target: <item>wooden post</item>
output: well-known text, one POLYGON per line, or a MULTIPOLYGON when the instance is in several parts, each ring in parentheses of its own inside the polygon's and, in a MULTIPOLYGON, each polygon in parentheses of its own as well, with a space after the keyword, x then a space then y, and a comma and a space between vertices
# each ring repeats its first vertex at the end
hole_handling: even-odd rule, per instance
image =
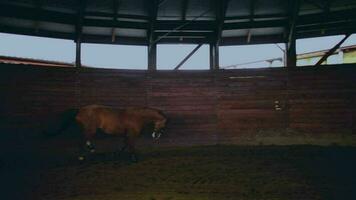
POLYGON ((81 51, 82 33, 82 28, 84 13, 85 8, 86 4, 86 0, 80 0, 78 6, 78 11, 77 15, 78 15, 77 19, 76 30, 76 36, 75 40, 76 44, 76 57, 75 66, 77 67, 81 67, 81 51))
POLYGON ((152 44, 148 46, 148 70, 151 71, 156 71, 157 69, 157 44, 152 44))
POLYGON ((222 38, 223 27, 225 19, 226 11, 230 0, 216 0, 215 2, 216 8, 215 12, 216 16, 217 27, 215 36, 215 40, 213 44, 210 44, 210 54, 211 58, 210 59, 211 63, 210 65, 210 69, 215 69, 213 70, 219 69, 219 48, 222 38))
POLYGON ((217 44, 218 43, 211 43, 210 45, 209 43, 210 51, 210 70, 215 70, 219 69, 219 48, 217 44))
POLYGON ((288 40, 287 47, 287 51, 286 55, 287 59, 287 67, 295 67, 297 66, 297 62, 296 47, 296 41, 294 37, 289 41, 288 40))
POLYGON ((188 5, 188 0, 183 0, 182 3, 182 8, 181 12, 182 10, 181 14, 182 16, 181 17, 182 21, 185 21, 186 19, 186 13, 188 5))
POLYGON ((210 61, 209 59, 210 68, 209 66, 210 70, 214 70, 214 64, 215 66, 214 61, 215 63, 214 58, 215 60, 214 56, 214 52, 213 48, 214 48, 212 43, 210 43, 209 46, 209 55, 210 61))
POLYGON ((294 0, 292 1, 288 1, 292 4, 290 6, 291 14, 289 18, 289 26, 288 39, 286 49, 287 53, 287 67, 296 67, 297 65, 296 45, 296 34, 295 32, 298 15, 300 7, 300 0, 294 0))
MULTIPOLYGON (((119 6, 119 4, 118 0, 113 0, 113 21, 114 23, 117 22, 117 18, 119 6)), ((111 31, 111 40, 113 44, 116 40, 116 29, 114 26, 111 31)))
POLYGON ((75 66, 77 67, 81 67, 81 39, 79 36, 76 41, 76 59, 75 64, 76 62, 75 66))
POLYGON ((148 30, 147 30, 148 50, 148 70, 151 71, 156 71, 157 69, 157 43, 153 40, 155 40, 155 25, 157 16, 158 8, 159 5, 157 0, 153 0, 151 3, 151 1, 147 1, 147 5, 150 19, 149 22, 150 25, 148 30))

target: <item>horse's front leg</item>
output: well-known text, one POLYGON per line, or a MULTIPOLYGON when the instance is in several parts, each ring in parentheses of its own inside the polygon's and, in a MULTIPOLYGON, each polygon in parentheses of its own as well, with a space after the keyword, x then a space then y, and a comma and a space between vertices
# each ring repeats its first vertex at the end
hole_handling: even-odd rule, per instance
POLYGON ((94 153, 95 151, 95 147, 93 143, 93 141, 95 134, 95 130, 90 130, 92 131, 85 131, 83 134, 83 135, 80 146, 81 152, 78 158, 80 160, 84 160, 88 157, 89 153, 94 153), (85 142, 83 145, 83 138, 85 142))
POLYGON ((127 142, 128 139, 126 135, 125 134, 123 142, 123 146, 117 153, 117 155, 119 155, 127 149, 128 145, 128 140, 127 142))

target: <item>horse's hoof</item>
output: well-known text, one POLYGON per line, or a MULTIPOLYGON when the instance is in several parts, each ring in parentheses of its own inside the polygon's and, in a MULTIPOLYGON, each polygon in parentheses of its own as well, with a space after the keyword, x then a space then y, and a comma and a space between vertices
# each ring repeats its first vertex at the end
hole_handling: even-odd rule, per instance
POLYGON ((85 157, 84 156, 80 156, 79 155, 78 160, 81 161, 85 160, 85 157))

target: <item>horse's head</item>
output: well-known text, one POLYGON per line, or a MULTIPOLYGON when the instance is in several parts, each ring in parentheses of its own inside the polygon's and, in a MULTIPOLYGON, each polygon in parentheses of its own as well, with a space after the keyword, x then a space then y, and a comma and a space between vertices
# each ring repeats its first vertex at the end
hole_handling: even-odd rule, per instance
POLYGON ((162 134, 164 133, 166 126, 168 120, 167 120, 166 116, 164 116, 161 112, 160 114, 160 118, 154 121, 154 129, 152 135, 153 138, 155 139, 159 139, 162 134))

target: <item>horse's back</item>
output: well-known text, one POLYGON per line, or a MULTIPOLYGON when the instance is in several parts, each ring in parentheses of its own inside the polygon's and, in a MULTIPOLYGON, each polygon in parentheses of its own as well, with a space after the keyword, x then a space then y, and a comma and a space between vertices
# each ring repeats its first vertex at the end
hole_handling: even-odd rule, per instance
POLYGON ((113 134, 119 132, 120 132, 120 123, 119 114, 121 110, 111 108, 111 107, 99 105, 87 105, 89 106, 85 106, 80 109, 76 118, 77 122, 80 123, 87 132, 94 132, 98 129, 100 128, 101 129, 108 134, 113 134))
POLYGON ((76 118, 78 122, 82 125, 85 131, 94 134, 97 129, 102 129, 106 134, 117 135, 124 134, 126 129, 133 132, 139 133, 148 121, 156 120, 160 118, 159 110, 145 107, 131 107, 124 109, 118 109, 106 106, 100 105, 89 105, 81 108, 76 118))

